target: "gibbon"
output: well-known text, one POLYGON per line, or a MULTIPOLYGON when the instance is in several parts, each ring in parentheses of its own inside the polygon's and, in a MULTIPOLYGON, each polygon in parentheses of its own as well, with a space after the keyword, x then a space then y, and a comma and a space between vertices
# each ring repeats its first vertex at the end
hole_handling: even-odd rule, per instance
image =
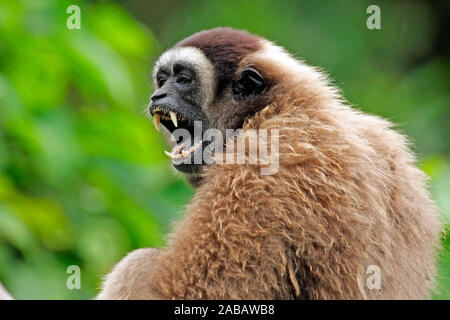
POLYGON ((192 140, 175 141, 176 146, 169 154, 174 168, 186 174, 187 178, 196 188, 196 193, 183 218, 176 224, 165 249, 140 249, 130 253, 106 276, 99 299, 429 299, 436 272, 436 263, 442 227, 435 206, 426 187, 427 177, 415 165, 416 161, 406 137, 392 129, 390 122, 349 107, 324 73, 292 57, 284 49, 261 37, 229 28, 217 28, 198 33, 180 42, 161 56, 154 69, 154 89, 149 109, 156 127, 171 134, 180 129, 193 135, 192 140), (277 148, 278 170, 273 174, 261 174, 262 163, 212 163, 188 161, 209 147, 205 140, 199 140, 195 131, 196 123, 201 125, 200 135, 210 128, 218 129, 229 142, 254 130, 277 130, 279 139, 277 148), (370 270, 377 270, 378 285, 370 285, 370 270), (237 135, 228 137, 226 129, 242 129, 237 135))

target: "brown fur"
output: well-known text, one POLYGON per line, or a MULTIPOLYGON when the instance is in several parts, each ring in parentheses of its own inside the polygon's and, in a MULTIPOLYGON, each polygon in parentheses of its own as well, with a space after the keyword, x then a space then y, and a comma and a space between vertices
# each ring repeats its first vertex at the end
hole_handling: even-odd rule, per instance
POLYGON ((248 65, 256 66, 274 85, 270 91, 271 103, 248 121, 245 128, 280 129, 279 153, 280 165, 278 173, 272 176, 261 176, 259 165, 212 165, 205 170, 203 181, 185 215, 173 232, 168 247, 161 251, 139 251, 126 258, 134 261, 143 255, 153 254, 153 263, 121 263, 108 278, 100 298, 237 299, 429 299, 435 276, 435 262, 439 243, 441 226, 434 205, 426 188, 426 177, 416 166, 406 138, 392 129, 388 121, 352 109, 344 104, 336 90, 321 73, 300 63, 303 72, 290 69, 275 60, 262 49, 240 60, 237 70, 248 65), (366 285, 366 267, 376 264, 381 270, 381 290, 370 290, 366 285), (140 287, 126 286, 131 280, 123 274, 139 280, 140 287))
POLYGON ((235 72, 240 61, 246 56, 261 49, 261 38, 244 31, 227 28, 215 28, 215 29, 199 32, 178 43, 175 47, 191 46, 201 49, 205 55, 213 64, 217 71, 218 79, 217 94, 218 96, 230 81, 235 72))

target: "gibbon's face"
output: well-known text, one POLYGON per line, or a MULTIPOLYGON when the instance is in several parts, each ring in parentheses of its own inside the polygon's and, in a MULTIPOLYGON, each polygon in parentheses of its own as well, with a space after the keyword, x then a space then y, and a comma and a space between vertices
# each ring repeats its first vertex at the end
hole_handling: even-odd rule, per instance
POLYGON ((154 90, 149 107, 149 112, 153 117, 155 126, 159 130, 161 125, 171 133, 176 138, 176 145, 171 152, 165 152, 172 160, 173 166, 178 170, 189 175, 194 176, 198 174, 206 162, 194 163, 194 157, 197 153, 201 153, 210 142, 202 140, 202 135, 207 129, 214 128, 219 129, 225 137, 225 129, 231 129, 236 130, 242 127, 246 121, 267 104, 270 85, 264 74, 257 66, 241 64, 244 58, 260 50, 264 45, 264 39, 245 32, 226 28, 219 28, 211 30, 200 32, 180 42, 161 56, 157 62, 153 72, 154 90), (189 140, 185 137, 189 132, 189 140))

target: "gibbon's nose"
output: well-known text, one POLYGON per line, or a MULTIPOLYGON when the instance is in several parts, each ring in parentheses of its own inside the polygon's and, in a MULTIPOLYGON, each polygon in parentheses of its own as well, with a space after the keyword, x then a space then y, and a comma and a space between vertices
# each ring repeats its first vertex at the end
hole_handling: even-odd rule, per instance
POLYGON ((158 90, 157 91, 156 90, 152 96, 151 95, 151 100, 152 102, 156 102, 156 101, 166 97, 167 96, 167 92, 166 91, 162 91, 158 90))

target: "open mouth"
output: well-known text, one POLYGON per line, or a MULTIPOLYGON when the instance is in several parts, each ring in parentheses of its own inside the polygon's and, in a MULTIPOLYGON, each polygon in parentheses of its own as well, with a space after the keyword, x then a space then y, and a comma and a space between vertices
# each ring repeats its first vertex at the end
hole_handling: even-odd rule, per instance
POLYGON ((172 159, 174 161, 178 161, 182 160, 187 159, 192 155, 194 154, 196 150, 200 147, 200 146, 202 142, 201 140, 188 148, 186 148, 186 143, 183 143, 174 147, 171 152, 165 151, 164 151, 166 155, 172 159))
MULTIPOLYGON (((157 106, 151 105, 149 111, 153 118, 153 122, 157 130, 160 131, 162 125, 172 134, 172 138, 176 139, 176 146, 170 151, 165 151, 165 153, 172 161, 172 163, 176 169, 186 173, 195 173, 202 163, 201 156, 198 164, 196 160, 199 156, 193 157, 197 153, 202 152, 203 148, 203 141, 201 140, 201 136, 197 137, 194 134, 201 135, 202 131, 200 129, 198 134, 195 129, 195 123, 194 119, 180 113, 174 111, 164 106, 157 106), (182 131, 177 132, 176 129, 185 129, 182 131), (188 133, 186 136, 186 129, 188 133)), ((202 122, 198 120, 200 124, 202 122)))
POLYGON ((171 132, 173 132, 178 126, 178 120, 176 112, 172 111, 164 111, 157 107, 152 110, 151 111, 151 115, 153 116, 153 120, 155 127, 158 131, 160 131, 160 127, 161 121, 162 120, 164 126, 171 132))

